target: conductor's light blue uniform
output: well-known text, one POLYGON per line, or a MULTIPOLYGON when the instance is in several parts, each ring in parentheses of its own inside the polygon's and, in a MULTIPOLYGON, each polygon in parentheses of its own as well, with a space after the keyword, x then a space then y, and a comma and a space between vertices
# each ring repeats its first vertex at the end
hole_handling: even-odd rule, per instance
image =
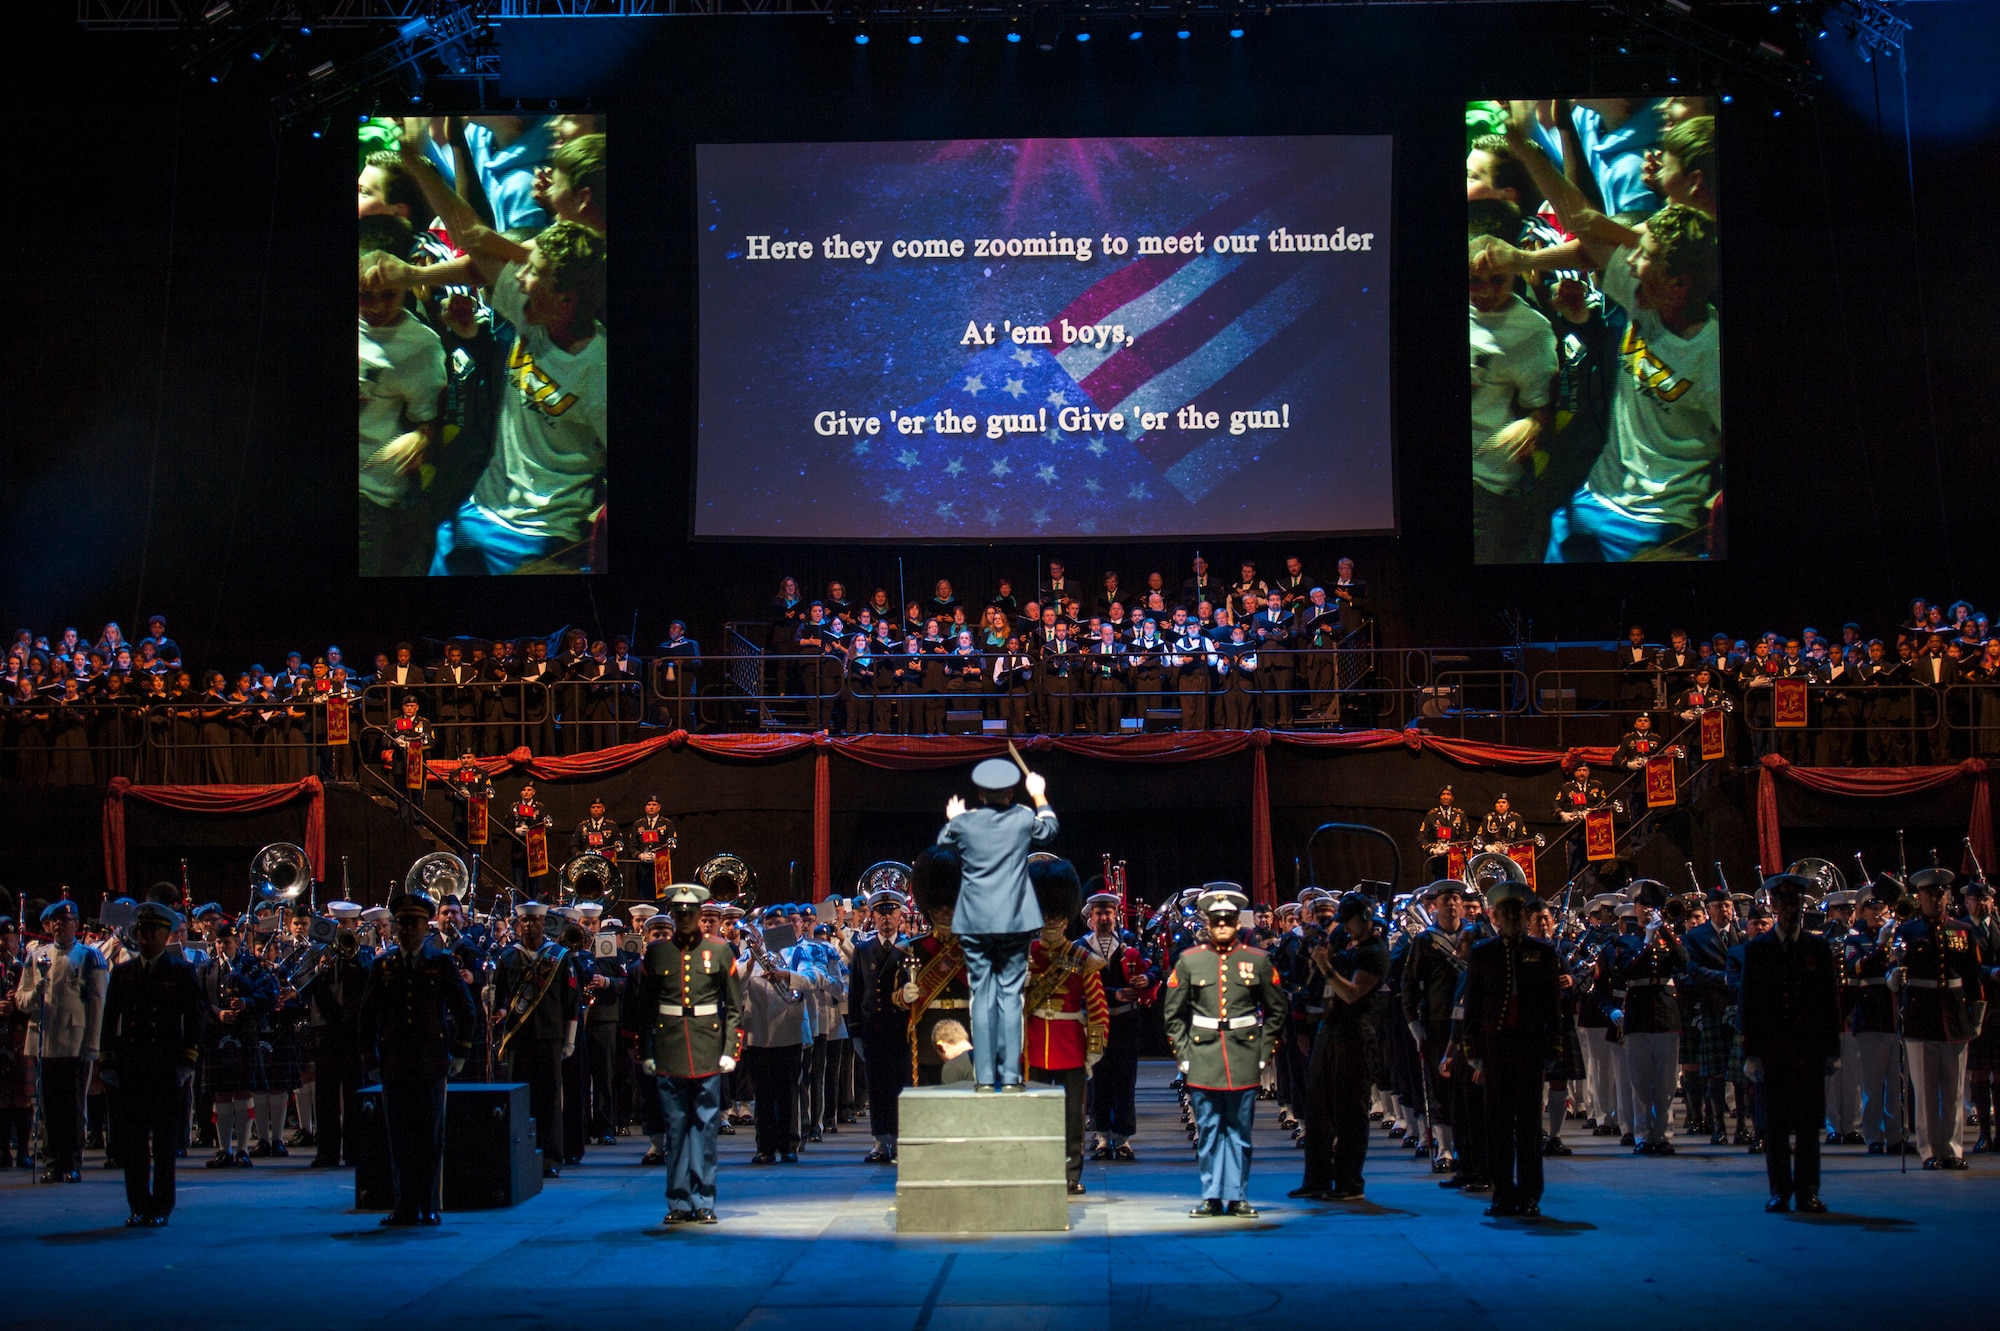
POLYGON ((989 1086, 1021 1083, 1022 995, 1032 941, 1042 926, 1042 916, 1026 870, 1030 852, 1051 842, 1059 829, 1054 810, 1014 804, 1004 808, 976 806, 948 822, 937 837, 938 844, 957 853, 962 867, 961 886, 951 928, 961 941, 971 995, 971 1034, 976 1083, 989 1086))

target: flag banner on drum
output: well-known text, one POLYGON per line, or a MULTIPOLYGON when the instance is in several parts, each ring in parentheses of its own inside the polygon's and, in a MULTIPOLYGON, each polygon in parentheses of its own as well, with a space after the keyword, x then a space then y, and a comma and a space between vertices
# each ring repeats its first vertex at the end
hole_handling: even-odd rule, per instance
POLYGON ((656 900, 663 900, 668 894, 672 879, 671 856, 669 851, 662 849, 656 853, 652 863, 652 884, 656 900))
POLYGON ((1725 740, 1724 714, 1719 708, 1703 711, 1700 718, 1700 736, 1702 757, 1706 761, 1717 761, 1723 759, 1726 753, 1725 740))
POLYGON ((1588 862, 1600 862, 1616 858, 1616 841, 1613 816, 1611 809, 1597 809, 1587 813, 1583 821, 1586 855, 1588 862))
POLYGON ((427 776, 427 764, 421 744, 414 739, 403 751, 403 759, 406 789, 413 791, 422 791, 425 787, 427 776))
POLYGON ((1464 876, 1467 858, 1465 849, 1454 846, 1447 850, 1447 877, 1456 880, 1462 880, 1464 876))
POLYGON ((1645 789, 1648 808, 1660 808, 1673 807, 1677 802, 1675 759, 1670 754, 1648 758, 1645 767, 1645 789))
POLYGON ((1505 852, 1523 871, 1526 876, 1528 890, 1532 893, 1538 892, 1535 867, 1537 847, 1533 841, 1523 841, 1509 844, 1505 852))
POLYGON ((328 744, 343 745, 350 742, 350 707, 345 699, 332 699, 327 703, 326 722, 326 732, 328 744))
POLYGON ((1773 684, 1773 725, 1777 728, 1805 728, 1808 723, 1808 685, 1804 679, 1778 679, 1773 684))
POLYGON ((530 878, 546 875, 549 871, 549 860, 546 828, 539 826, 528 828, 526 836, 527 871, 530 878))
POLYGON ((467 815, 467 845, 482 847, 488 844, 489 828, 489 796, 482 790, 475 790, 468 793, 467 815))

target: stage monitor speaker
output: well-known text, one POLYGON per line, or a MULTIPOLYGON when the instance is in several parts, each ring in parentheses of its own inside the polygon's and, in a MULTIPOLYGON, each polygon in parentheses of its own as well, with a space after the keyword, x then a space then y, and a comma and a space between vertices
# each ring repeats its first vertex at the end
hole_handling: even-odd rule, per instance
MULTIPOLYGON (((487 1084, 457 1083, 447 1086, 443 1191, 443 1207, 452 1212, 515 1206, 542 1191, 542 1170, 525 1083, 487 1084)), ((350 1145, 355 1162, 355 1206, 361 1210, 388 1210, 394 1199, 381 1085, 365 1087, 360 1093, 360 1110, 350 1145)))
POLYGON ((1146 733, 1157 733, 1180 730, 1182 718, 1182 710, 1176 706, 1172 708, 1147 708, 1144 714, 1143 728, 1146 733))
POLYGON ((947 710, 945 720, 945 733, 952 735, 975 734, 981 732, 984 721, 983 713, 977 710, 947 710))

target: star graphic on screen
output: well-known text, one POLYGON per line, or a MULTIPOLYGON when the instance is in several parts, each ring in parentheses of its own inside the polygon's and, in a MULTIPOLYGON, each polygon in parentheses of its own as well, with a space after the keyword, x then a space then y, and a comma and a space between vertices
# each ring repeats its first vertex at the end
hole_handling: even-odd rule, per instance
POLYGON ((1102 487, 1098 481, 1093 478, 1087 478, 1084 482, 1084 487, 1089 494, 1096 495, 1101 492, 1102 487))
POLYGON ((988 525, 996 525, 1001 521, 1002 511, 996 506, 988 506, 984 511, 984 519, 988 525))
POLYGON ((867 455, 870 451, 870 442, 864 439, 856 441, 852 447, 852 452, 854 456, 859 457, 867 455))
POLYGON ((1106 453, 1107 449, 1102 436, 1092 438, 1088 446, 1089 451, 1093 454, 1100 457, 1106 453))
POLYGON ((1005 381, 1002 391, 1018 399, 1026 394, 1026 390, 1023 380, 1016 378, 1011 378, 1005 381))
POLYGON ((1050 511, 1047 507, 1034 510, 1031 516, 1033 522, 1038 528, 1047 525, 1050 520, 1050 511))
POLYGON ((1067 400, 1065 395, 1061 391, 1057 390, 1049 392, 1047 400, 1049 404, 1053 406, 1060 407, 1067 405, 1067 400))
POLYGON ((904 491, 901 487, 892 487, 885 490, 881 496, 882 502, 893 505, 902 502, 904 491))
POLYGON ((1051 427, 1046 436, 1052 445, 1060 443, 1063 437, 1062 432, 1055 427, 1051 427))
POLYGON ((961 458, 954 458, 946 465, 945 470, 948 475, 955 478, 961 475, 966 470, 961 458))
POLYGON ((995 460, 991 465, 990 471, 993 476, 998 477, 1004 476, 1010 473, 1012 469, 1009 459, 1004 456, 995 460))
POLYGON ((935 510, 937 516, 941 519, 956 521, 955 504, 948 502, 939 502, 935 510))
POLYGON ((1024 367, 1029 366, 1035 363, 1034 353, 1022 347, 1012 354, 1012 358, 1024 367))
POLYGON ((1097 527, 1097 521, 1093 518, 1085 518, 1079 524, 1079 530, 1086 533, 1094 533, 1097 527))
POLYGON ((915 467, 920 460, 917 451, 906 449, 897 455, 896 461, 907 469, 915 467))
POLYGON ((1143 482, 1138 482, 1131 487, 1128 493, 1129 498, 1137 500, 1144 500, 1152 497, 1143 482))
POLYGON ((982 391, 986 386, 982 376, 975 374, 967 379, 964 385, 964 392, 975 395, 982 391))
POLYGON ((1046 483, 1054 483, 1057 476, 1055 468, 1049 464, 1044 464, 1036 469, 1036 477, 1046 483))

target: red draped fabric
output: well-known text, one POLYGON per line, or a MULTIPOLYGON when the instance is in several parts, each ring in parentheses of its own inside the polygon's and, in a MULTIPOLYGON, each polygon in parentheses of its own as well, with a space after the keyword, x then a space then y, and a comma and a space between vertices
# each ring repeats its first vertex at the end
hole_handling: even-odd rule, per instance
POLYGON ((831 815, 830 760, 828 747, 822 744, 815 753, 813 828, 813 892, 815 901, 824 899, 831 891, 831 815))
POLYGON ((1760 854, 1767 873, 1778 873, 1784 864, 1775 779, 1780 776, 1805 789, 1823 795, 1865 798, 1905 797, 1944 788, 1964 779, 1973 782, 1967 837, 1981 864, 1993 864, 1993 838, 1988 763, 1975 757, 1950 766, 1855 768, 1797 767, 1779 755, 1773 754, 1761 758, 1757 802, 1760 854))
POLYGON ((256 812, 278 807, 304 796, 308 801, 304 848, 316 869, 326 864, 323 786, 315 775, 296 782, 270 785, 136 785, 124 777, 114 777, 108 785, 102 819, 102 836, 107 888, 113 897, 127 892, 125 802, 128 798, 182 811, 219 814, 256 812))

